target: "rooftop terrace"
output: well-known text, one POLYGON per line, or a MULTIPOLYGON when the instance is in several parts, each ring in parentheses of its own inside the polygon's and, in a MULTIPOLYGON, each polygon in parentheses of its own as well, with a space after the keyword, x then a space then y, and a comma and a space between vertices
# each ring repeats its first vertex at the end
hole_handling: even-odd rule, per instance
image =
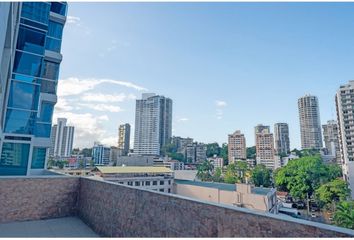
POLYGON ((13 226, 25 226, 26 231, 35 232, 38 226, 48 226, 42 228, 44 232, 36 231, 42 236, 50 237, 54 235, 58 237, 66 237, 74 230, 62 223, 65 219, 59 218, 67 217, 80 226, 83 236, 89 237, 93 234, 82 222, 86 224, 97 236, 108 237, 354 237, 354 231, 337 227, 303 220, 287 218, 271 214, 252 211, 247 209, 201 201, 171 194, 156 192, 83 177, 59 176, 51 176, 19 177, 0 177, 0 237, 9 236, 24 236, 13 226), (55 229, 49 224, 58 220, 62 227, 55 229))

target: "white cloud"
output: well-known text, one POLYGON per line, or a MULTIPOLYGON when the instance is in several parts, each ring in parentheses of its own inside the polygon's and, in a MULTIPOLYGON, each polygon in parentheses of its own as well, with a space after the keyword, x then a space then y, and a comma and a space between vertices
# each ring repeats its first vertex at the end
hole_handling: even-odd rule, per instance
POLYGON ((59 97, 64 96, 77 95, 93 89, 97 86, 101 84, 113 84, 122 86, 140 91, 146 91, 147 89, 130 82, 110 79, 105 79, 85 78, 81 79, 74 77, 69 77, 71 78, 63 79, 59 80, 58 91, 58 95, 59 97))
POLYGON ((56 111, 62 112, 65 111, 70 111, 74 109, 72 106, 68 105, 69 104, 67 100, 65 98, 61 98, 59 97, 57 102, 55 106, 56 111))
POLYGON ((101 115, 103 116, 99 116, 97 119, 100 121, 109 121, 109 117, 106 115, 101 115))
POLYGON ((181 122, 185 122, 190 120, 187 118, 180 118, 176 121, 181 122))
POLYGON ((78 103, 79 106, 81 106, 98 111, 118 112, 120 112, 124 110, 120 108, 122 107, 106 104, 96 104, 82 103, 78 103))
POLYGON ((67 16, 66 24, 67 22, 67 24, 71 24, 80 25, 80 20, 82 20, 78 17, 74 16, 67 16))
POLYGON ((121 93, 116 95, 105 94, 99 93, 85 93, 81 98, 82 101, 89 102, 122 102, 126 100, 129 100, 136 99, 136 96, 132 94, 126 95, 125 93, 121 93))
POLYGON ((117 146, 118 142, 118 136, 109 136, 111 137, 106 137, 101 140, 100 142, 105 145, 110 146, 117 146))
POLYGON ((220 100, 216 100, 215 103, 217 107, 223 107, 227 106, 227 103, 224 101, 220 100))

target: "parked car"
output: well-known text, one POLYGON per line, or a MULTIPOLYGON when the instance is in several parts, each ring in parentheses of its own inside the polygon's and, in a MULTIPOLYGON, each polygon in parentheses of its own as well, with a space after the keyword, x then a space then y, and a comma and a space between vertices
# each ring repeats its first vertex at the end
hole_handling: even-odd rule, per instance
POLYGON ((311 213, 311 217, 314 218, 318 217, 317 216, 315 213, 311 213))

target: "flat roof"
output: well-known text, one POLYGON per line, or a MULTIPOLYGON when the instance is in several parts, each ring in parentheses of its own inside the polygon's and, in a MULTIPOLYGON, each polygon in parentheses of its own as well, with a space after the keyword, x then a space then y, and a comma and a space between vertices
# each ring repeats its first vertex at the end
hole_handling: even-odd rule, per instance
POLYGON ((95 168, 103 174, 118 173, 172 173, 174 172, 170 169, 166 167, 160 167, 140 166, 117 166, 107 167, 109 166, 101 167, 100 166, 95 168))
MULTIPOLYGON (((184 184, 198 186, 204 187, 215 188, 220 190, 231 191, 236 191, 236 184, 232 184, 215 182, 207 182, 197 181, 185 180, 175 179, 174 182, 178 184, 184 184)), ((269 188, 254 187, 251 189, 251 193, 259 195, 266 195, 272 190, 269 188)))

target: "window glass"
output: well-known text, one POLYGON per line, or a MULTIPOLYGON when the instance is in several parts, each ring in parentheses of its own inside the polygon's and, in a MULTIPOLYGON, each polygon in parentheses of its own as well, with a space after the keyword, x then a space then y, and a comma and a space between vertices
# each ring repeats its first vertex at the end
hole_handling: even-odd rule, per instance
POLYGON ((34 125, 36 116, 36 112, 26 111, 22 111, 18 110, 8 109, 6 114, 5 125, 5 132, 10 133, 31 134, 33 134, 34 125))
POLYGON ((61 15, 65 16, 66 14, 67 5, 65 3, 53 2, 52 1, 50 11, 57 13, 61 15))
POLYGON ((30 144, 10 143, 4 142, 2 146, 2 149, 0 161, 0 175, 26 175, 27 173, 28 157, 29 156, 30 144))
POLYGON ((51 123, 52 121, 52 117, 54 106, 54 104, 52 103, 46 102, 42 102, 40 110, 40 116, 39 121, 42 122, 46 122, 51 123))
POLYGON ((43 169, 45 164, 46 152, 46 148, 39 148, 35 147, 33 148, 32 157, 31 168, 34 169, 43 169))
POLYGON ((40 80, 37 78, 25 75, 16 74, 12 74, 12 78, 16 80, 17 80, 29 83, 40 83, 40 80))
POLYGON ((11 80, 11 84, 9 98, 8 107, 18 108, 30 110, 37 110, 38 105, 39 93, 39 86, 37 85, 22 82, 12 81, 11 80))
POLYGON ((39 123, 37 123, 35 129, 35 135, 36 137, 40 137, 49 138, 50 137, 51 129, 51 124, 39 123))
POLYGON ((46 31, 48 30, 48 26, 47 24, 37 23, 39 22, 34 22, 34 21, 22 18, 21 17, 20 23, 31 26, 32 27, 33 25, 33 27, 41 29, 46 31))
POLYGON ((22 5, 22 9, 21 16, 26 18, 30 19, 46 24, 48 24, 49 14, 50 6, 48 3, 40 2, 23 2, 22 5))
POLYGON ((62 39, 63 25, 59 23, 52 21, 49 22, 49 23, 47 36, 54 37, 52 38, 62 39))
POLYGON ((40 73, 40 68, 42 61, 42 57, 28 53, 20 52, 16 51, 14 65, 14 72, 27 75, 36 76, 38 77, 40 73))
POLYGON ((19 31, 19 35, 17 43, 17 49, 18 49, 39 54, 43 54, 44 53, 45 33, 40 31, 23 26, 20 26, 19 31))
POLYGON ((54 81, 46 80, 42 79, 41 82, 41 89, 40 91, 44 93, 55 94, 56 94, 56 82, 54 81))
POLYGON ((56 52, 60 52, 61 46, 61 42, 60 40, 49 37, 47 37, 46 40, 46 45, 45 49, 50 50, 56 52))
POLYGON ((43 68, 42 77, 45 78, 54 80, 58 80, 59 72, 59 64, 57 63, 52 62, 48 61, 44 61, 43 68))

